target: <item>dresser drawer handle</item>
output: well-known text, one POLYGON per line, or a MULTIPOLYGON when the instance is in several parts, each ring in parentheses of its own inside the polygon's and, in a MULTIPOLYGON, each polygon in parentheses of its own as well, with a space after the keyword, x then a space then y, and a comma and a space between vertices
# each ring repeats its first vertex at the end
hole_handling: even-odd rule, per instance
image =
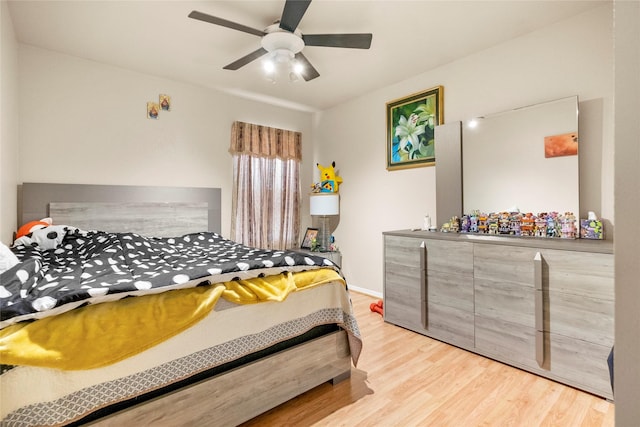
POLYGON ((545 359, 544 320, 544 296, 543 291, 542 256, 540 252, 537 252, 533 259, 534 267, 535 306, 535 327, 536 331, 535 336, 535 352, 536 360, 539 366, 543 367, 545 359))
POLYGON ((420 245, 420 283, 421 305, 421 323, 424 328, 428 330, 428 289, 427 266, 427 248, 426 244, 423 240, 420 245))

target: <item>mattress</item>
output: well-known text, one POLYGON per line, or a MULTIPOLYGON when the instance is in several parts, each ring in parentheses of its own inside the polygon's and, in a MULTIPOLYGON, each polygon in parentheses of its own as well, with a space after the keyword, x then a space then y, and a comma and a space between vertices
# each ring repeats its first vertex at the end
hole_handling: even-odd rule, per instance
POLYGON ((361 339, 344 281, 333 281, 290 293, 283 302, 272 301, 250 304, 237 304, 221 299, 206 317, 187 330, 153 347, 124 360, 100 368, 84 370, 65 370, 28 366, 17 366, 0 375, 0 417, 4 426, 53 425, 66 424, 83 419, 94 412, 185 381, 204 372, 306 333, 321 325, 338 325, 347 332, 354 366, 361 351, 361 339))

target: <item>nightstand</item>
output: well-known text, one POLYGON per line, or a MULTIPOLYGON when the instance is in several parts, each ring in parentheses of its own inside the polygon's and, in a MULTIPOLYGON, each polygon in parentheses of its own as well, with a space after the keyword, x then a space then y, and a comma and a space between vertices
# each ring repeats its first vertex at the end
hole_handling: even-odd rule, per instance
POLYGON ((311 255, 323 257, 328 259, 341 268, 341 251, 329 251, 325 252, 313 251, 306 249, 297 248, 293 248, 289 250, 291 250, 299 252, 306 253, 311 255))

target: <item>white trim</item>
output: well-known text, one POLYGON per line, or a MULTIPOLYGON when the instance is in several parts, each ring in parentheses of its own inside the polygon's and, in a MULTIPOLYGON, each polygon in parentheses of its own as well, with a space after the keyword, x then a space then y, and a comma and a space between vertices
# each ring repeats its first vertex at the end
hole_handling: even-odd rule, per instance
POLYGON ((379 292, 373 291, 369 289, 365 288, 358 287, 348 283, 348 287, 349 291, 352 291, 360 293, 365 295, 370 296, 381 299, 383 298, 383 294, 379 292))

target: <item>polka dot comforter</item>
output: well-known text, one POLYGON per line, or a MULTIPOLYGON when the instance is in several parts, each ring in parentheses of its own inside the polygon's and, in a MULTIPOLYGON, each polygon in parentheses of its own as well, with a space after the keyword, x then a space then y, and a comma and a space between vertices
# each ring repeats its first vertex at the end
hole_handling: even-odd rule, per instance
POLYGON ((300 271, 314 268, 329 267, 339 270, 331 261, 322 257, 291 251, 266 250, 248 247, 224 238, 216 233, 204 232, 169 238, 146 237, 133 233, 111 233, 99 231, 86 231, 69 228, 53 249, 46 249, 39 245, 19 245, 11 248, 21 262, 0 275, 0 328, 21 321, 51 316, 89 304, 111 301, 130 296, 136 296, 239 279, 277 274, 287 271, 300 271))

